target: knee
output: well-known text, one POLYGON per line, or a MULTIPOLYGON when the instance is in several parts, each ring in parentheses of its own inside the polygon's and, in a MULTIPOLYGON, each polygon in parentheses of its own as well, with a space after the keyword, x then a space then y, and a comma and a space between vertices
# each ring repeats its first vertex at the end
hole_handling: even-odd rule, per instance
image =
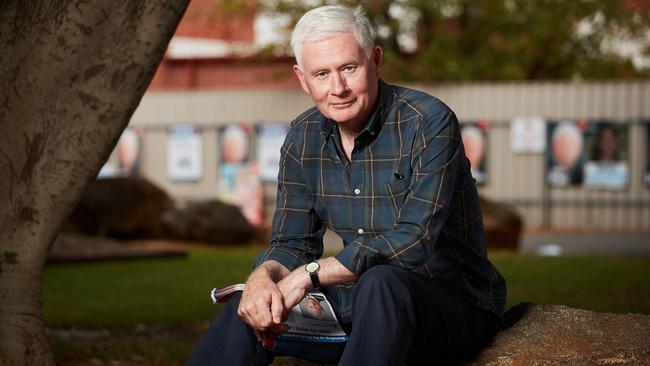
POLYGON ((408 280, 406 270, 398 267, 387 265, 377 265, 372 267, 361 275, 357 284, 357 293, 380 294, 385 295, 387 292, 396 296, 408 296, 408 280))

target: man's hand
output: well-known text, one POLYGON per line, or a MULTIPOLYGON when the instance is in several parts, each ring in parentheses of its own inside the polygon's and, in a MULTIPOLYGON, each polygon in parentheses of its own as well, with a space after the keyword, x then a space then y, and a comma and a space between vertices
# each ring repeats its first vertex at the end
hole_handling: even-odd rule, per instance
POLYGON ((293 271, 279 282, 278 283, 278 287, 282 294, 284 302, 284 308, 287 313, 306 296, 307 290, 312 286, 310 276, 305 270, 304 264, 293 271))
POLYGON ((271 263, 265 264, 257 268, 249 277, 245 284, 245 287, 237 311, 239 316, 249 325, 253 328, 258 339, 261 340, 261 332, 269 330, 278 333, 286 332, 286 327, 282 323, 285 312, 283 295, 278 286, 274 281, 274 277, 284 277, 289 270, 278 264, 282 269, 271 263))

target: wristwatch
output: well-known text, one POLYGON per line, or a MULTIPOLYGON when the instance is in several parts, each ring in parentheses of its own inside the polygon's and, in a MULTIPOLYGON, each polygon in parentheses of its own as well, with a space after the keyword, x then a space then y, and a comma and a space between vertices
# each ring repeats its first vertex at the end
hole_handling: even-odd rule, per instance
POLYGON ((312 282, 313 287, 316 288, 320 288, 320 283, 318 275, 318 273, 320 269, 320 265, 318 262, 314 261, 306 265, 305 268, 306 271, 309 275, 312 282))

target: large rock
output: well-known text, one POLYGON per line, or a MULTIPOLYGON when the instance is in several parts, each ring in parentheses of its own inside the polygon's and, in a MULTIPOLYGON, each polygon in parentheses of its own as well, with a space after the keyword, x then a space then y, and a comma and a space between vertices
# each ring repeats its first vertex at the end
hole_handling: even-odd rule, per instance
POLYGON ((187 207, 168 211, 163 215, 162 220, 167 236, 175 239, 220 244, 241 244, 250 242, 256 234, 255 230, 242 214, 240 209, 236 206, 214 200, 191 204, 187 207))
POLYGON ((484 366, 570 365, 574 366, 589 365, 650 365, 650 315, 600 313, 556 305, 527 305, 523 304, 510 310, 505 316, 511 323, 520 318, 514 325, 501 331, 487 348, 483 350, 477 358, 467 365, 484 366))
POLYGON ((74 231, 93 236, 103 236, 121 239, 162 238, 162 232, 160 222, 160 214, 174 207, 174 202, 164 191, 142 177, 120 177, 94 180, 88 186, 64 228, 70 231, 74 231))
POLYGON ((491 249, 496 248, 517 249, 523 228, 523 220, 520 215, 516 212, 508 205, 490 200, 484 197, 480 197, 480 202, 485 232, 486 246, 491 249))
MULTIPOLYGON (((560 305, 544 305, 522 304, 513 308, 506 313, 506 326, 482 352, 471 361, 451 364, 458 366, 596 366, 650 365, 650 315, 600 313, 572 308, 560 305)), ((320 364, 289 357, 279 357, 272 365, 277 366, 314 366, 320 364)))

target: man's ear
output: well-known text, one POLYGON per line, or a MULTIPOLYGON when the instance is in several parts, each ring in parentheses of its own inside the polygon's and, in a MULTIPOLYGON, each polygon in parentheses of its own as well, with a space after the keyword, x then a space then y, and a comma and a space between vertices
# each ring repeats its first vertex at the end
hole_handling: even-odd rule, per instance
POLYGON ((373 63, 377 77, 379 78, 380 76, 382 64, 383 56, 383 51, 381 47, 377 46, 376 45, 373 51, 373 63))
POLYGON ((311 94, 307 86, 305 81, 305 77, 303 72, 297 64, 293 66, 293 70, 295 74, 298 78, 300 82, 302 88, 307 94, 311 94))

